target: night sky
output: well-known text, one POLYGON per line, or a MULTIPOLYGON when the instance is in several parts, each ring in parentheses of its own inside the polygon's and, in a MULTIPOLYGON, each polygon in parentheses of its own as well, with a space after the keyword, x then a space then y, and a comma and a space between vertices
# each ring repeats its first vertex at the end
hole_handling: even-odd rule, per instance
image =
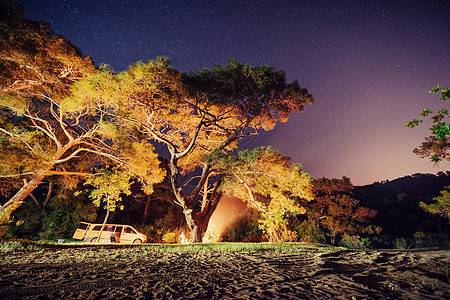
POLYGON ((416 129, 405 128, 405 122, 417 116, 423 108, 448 107, 448 102, 440 102, 437 96, 429 95, 428 90, 437 84, 450 87, 450 1, 402 1, 398 0, 360 1, 322 1, 318 0, 292 1, 235 1, 231 0, 165 1, 124 0, 120 1, 93 0, 87 1, 21 1, 27 17, 48 22, 56 32, 63 35, 94 60, 96 65, 106 63, 119 73, 138 60, 147 61, 161 55, 170 57, 175 68, 185 72, 227 63, 233 58, 254 65, 266 64, 285 70, 289 81, 297 80, 314 95, 316 103, 306 107, 304 113, 292 115, 289 121, 244 142, 240 146, 251 148, 262 145, 270 145, 296 162, 302 163, 305 170, 313 177, 350 177, 354 184, 359 185, 421 172, 433 173, 450 170, 448 162, 443 162, 438 169, 429 160, 420 158, 412 152, 429 132, 427 123, 416 129))

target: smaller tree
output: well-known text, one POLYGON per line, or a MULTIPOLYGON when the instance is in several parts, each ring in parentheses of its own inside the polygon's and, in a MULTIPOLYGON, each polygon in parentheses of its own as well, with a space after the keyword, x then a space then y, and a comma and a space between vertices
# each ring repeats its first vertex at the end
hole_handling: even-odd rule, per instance
POLYGON ((229 156, 224 154, 216 155, 215 159, 222 161, 216 163, 224 168, 223 173, 225 174, 223 188, 226 193, 242 199, 255 208, 260 212, 260 227, 267 235, 270 242, 292 241, 296 240, 296 234, 288 228, 289 217, 292 214, 305 214, 305 209, 299 203, 299 199, 311 200, 313 196, 311 191, 310 178, 308 174, 302 171, 300 164, 291 165, 290 159, 281 155, 270 147, 262 147, 249 151, 240 151, 237 156, 229 156))
POLYGON ((370 234, 380 232, 382 228, 371 226, 368 221, 376 215, 376 211, 363 207, 359 206, 359 200, 352 198, 353 186, 349 178, 344 177, 341 179, 332 178, 334 179, 320 178, 313 181, 313 191, 315 196, 314 200, 307 204, 306 210, 309 222, 318 228, 321 227, 326 230, 331 240, 332 245, 336 243, 336 238, 343 235, 352 235, 358 233, 370 234))
MULTIPOLYGON (((130 182, 132 176, 130 172, 120 170, 114 167, 103 167, 97 171, 95 175, 90 176, 86 181, 85 185, 90 185, 96 188, 91 192, 89 196, 93 201, 94 205, 100 207, 103 201, 105 203, 106 215, 103 222, 97 241, 99 241, 104 227, 109 217, 110 211, 114 212, 119 202, 122 200, 120 195, 122 194, 131 195, 130 187, 131 183, 130 182)), ((123 209, 123 206, 119 206, 120 209, 123 209)))

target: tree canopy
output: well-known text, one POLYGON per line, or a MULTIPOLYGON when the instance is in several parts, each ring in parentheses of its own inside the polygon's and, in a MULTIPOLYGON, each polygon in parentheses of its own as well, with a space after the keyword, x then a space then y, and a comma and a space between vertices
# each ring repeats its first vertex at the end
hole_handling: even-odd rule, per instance
POLYGON ((323 228, 329 235, 334 245, 337 237, 345 235, 366 234, 372 234, 381 232, 381 228, 370 225, 370 219, 375 217, 376 211, 359 205, 359 200, 355 199, 352 193, 354 187, 349 178, 345 177, 341 179, 336 179, 320 178, 313 181, 313 186, 314 200, 306 204, 306 210, 307 220, 309 224, 317 228, 323 228))
POLYGON ((295 82, 287 84, 284 72, 267 66, 252 66, 233 61, 227 66, 217 66, 212 70, 203 69, 197 72, 184 74, 172 68, 169 59, 162 57, 147 63, 138 62, 122 73, 115 74, 106 68, 99 73, 78 82, 71 88, 74 95, 70 112, 78 113, 80 108, 90 104, 92 109, 114 119, 114 124, 118 124, 144 140, 158 142, 166 148, 169 153, 169 165, 171 176, 172 188, 176 197, 176 203, 183 208, 188 225, 193 232, 193 240, 199 241, 211 214, 219 199, 218 182, 213 183, 212 175, 218 173, 213 164, 206 159, 213 152, 229 152, 237 147, 237 143, 242 137, 255 134, 261 129, 268 130, 272 129, 278 121, 286 121, 291 112, 302 112, 305 103, 313 103, 312 96, 295 82), (202 173, 191 192, 182 189, 179 175, 194 171, 198 167, 202 168, 202 173), (207 189, 209 185, 213 185, 213 192, 209 193, 208 201, 203 201, 203 206, 197 209, 196 204, 201 191, 207 189), (198 224, 203 224, 200 230, 198 224))
POLYGON ((142 184, 146 193, 151 193, 153 184, 164 179, 166 171, 161 169, 152 143, 157 142, 168 151, 171 186, 175 196, 175 203, 183 208, 187 224, 192 233, 192 241, 199 241, 220 198, 221 173, 207 157, 216 152, 231 153, 242 137, 255 134, 260 130, 271 130, 277 122, 286 122, 291 112, 301 112, 305 104, 313 102, 312 96, 296 82, 286 83, 285 72, 268 66, 252 66, 234 61, 227 65, 185 74, 174 69, 167 58, 162 57, 147 63, 138 62, 117 75, 106 66, 98 68, 73 45, 61 36, 54 33, 47 24, 22 18, 23 9, 20 5, 2 2, 2 19, 0 23, 0 82, 2 87, 0 91, 0 177, 4 194, 8 193, 8 187, 20 188, 2 207, 2 215, 9 215, 33 190, 45 177, 54 175, 77 176, 88 176, 92 167, 99 162, 116 165, 122 170, 132 173, 142 184), (200 170, 201 173, 191 189, 183 188, 182 176, 200 170))

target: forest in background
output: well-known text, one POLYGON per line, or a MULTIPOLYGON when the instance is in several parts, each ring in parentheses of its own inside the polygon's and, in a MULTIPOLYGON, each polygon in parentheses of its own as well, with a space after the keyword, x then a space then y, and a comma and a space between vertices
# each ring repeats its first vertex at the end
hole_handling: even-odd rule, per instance
MULTIPOLYGON (((338 234, 336 244, 359 248, 412 248, 435 247, 450 248, 449 224, 447 219, 428 213, 419 206, 419 202, 432 203, 434 197, 438 196, 441 190, 450 187, 450 172, 435 174, 416 174, 389 181, 377 182, 369 185, 354 187, 350 194, 359 201, 358 207, 366 207, 377 212, 366 224, 382 228, 379 232, 368 234, 358 232, 348 224, 338 234)), ((70 239, 81 220, 101 223, 105 214, 104 210, 96 208, 87 197, 70 195, 67 199, 52 196, 46 208, 39 207, 30 197, 15 213, 12 221, 9 225, 4 238, 13 238, 39 240, 70 239)), ((123 204, 125 208, 112 213, 109 223, 127 224, 132 225, 147 234, 149 243, 178 243, 180 233, 186 231, 180 208, 172 203, 170 192, 162 185, 155 188, 155 195, 148 197, 141 193, 136 185, 133 189, 138 192, 124 198, 123 204)), ((317 223, 313 215, 313 211, 317 213, 317 202, 306 203, 306 215, 291 216, 289 225, 297 234, 296 241, 331 243, 333 233, 326 224, 317 223)), ((258 212, 249 206, 240 213, 240 218, 228 226, 220 240, 238 242, 253 242, 268 241, 263 232, 258 227, 258 212)), ((35 194, 41 199, 46 199, 48 186, 43 185, 35 194)))

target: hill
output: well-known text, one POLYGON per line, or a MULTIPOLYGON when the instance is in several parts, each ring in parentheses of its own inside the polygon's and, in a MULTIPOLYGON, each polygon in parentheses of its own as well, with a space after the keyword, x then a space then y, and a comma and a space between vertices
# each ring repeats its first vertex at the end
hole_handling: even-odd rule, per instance
POLYGON ((449 232, 450 226, 447 219, 434 215, 428 213, 419 206, 419 202, 432 203, 434 197, 439 196, 441 190, 450 188, 450 172, 441 172, 436 175, 430 174, 415 174, 403 177, 390 181, 376 182, 370 185, 358 186, 354 189, 355 198, 359 199, 362 206, 377 210, 377 215, 373 221, 375 225, 381 226, 383 230, 378 242, 380 245, 373 246, 391 246, 399 239, 404 239, 411 247, 422 246, 432 246, 449 247, 449 232))

